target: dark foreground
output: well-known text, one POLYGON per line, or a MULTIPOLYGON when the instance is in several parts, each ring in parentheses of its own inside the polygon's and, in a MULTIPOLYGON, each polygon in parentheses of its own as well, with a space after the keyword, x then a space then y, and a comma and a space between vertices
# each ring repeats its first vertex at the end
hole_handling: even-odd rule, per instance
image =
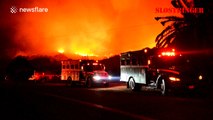
POLYGON ((211 95, 200 95, 194 94, 180 95, 160 96, 158 93, 151 91, 134 92, 127 90, 123 83, 113 83, 107 88, 102 87, 90 88, 85 88, 77 86, 71 88, 66 86, 62 84, 44 84, 36 85, 29 83, 16 84, 14 83, 4 83, 6 82, 0 84, 1 97, 0 104, 1 115, 0 118, 2 120, 9 120, 13 119, 22 120, 91 120, 89 119, 98 120, 116 120, 120 119, 127 120, 141 119, 178 120, 186 120, 190 119, 199 120, 212 120, 213 110, 213 99, 211 95))

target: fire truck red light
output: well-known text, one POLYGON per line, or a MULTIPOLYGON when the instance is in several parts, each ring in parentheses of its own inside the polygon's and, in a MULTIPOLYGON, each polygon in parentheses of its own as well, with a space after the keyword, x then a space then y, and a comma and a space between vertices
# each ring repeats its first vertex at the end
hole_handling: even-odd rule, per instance
POLYGON ((175 56, 175 52, 162 52, 161 55, 164 56, 175 56))

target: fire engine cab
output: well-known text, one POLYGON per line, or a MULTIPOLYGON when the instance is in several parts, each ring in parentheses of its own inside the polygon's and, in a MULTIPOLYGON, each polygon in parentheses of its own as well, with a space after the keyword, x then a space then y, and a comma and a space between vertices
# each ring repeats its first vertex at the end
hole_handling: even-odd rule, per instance
POLYGON ((208 52, 202 53, 200 54, 196 52, 192 54, 188 52, 179 52, 174 49, 168 49, 170 48, 164 49, 155 48, 149 49, 151 48, 146 48, 141 50, 136 51, 132 51, 121 53, 120 62, 120 81, 127 82, 127 88, 134 90, 141 90, 142 85, 143 86, 148 89, 158 90, 163 95, 167 94, 169 91, 178 90, 191 90, 198 89, 207 88, 212 85, 211 78, 209 77, 211 73, 210 69, 212 65, 212 55, 210 58, 208 52))
POLYGON ((98 84, 102 84, 105 86, 109 86, 109 82, 111 78, 105 70, 105 66, 97 61, 91 60, 76 60, 68 59, 70 60, 65 60, 61 61, 62 66, 61 75, 61 80, 63 81, 67 81, 65 82, 70 84, 74 83, 77 83, 85 85, 87 87, 91 87, 98 84))

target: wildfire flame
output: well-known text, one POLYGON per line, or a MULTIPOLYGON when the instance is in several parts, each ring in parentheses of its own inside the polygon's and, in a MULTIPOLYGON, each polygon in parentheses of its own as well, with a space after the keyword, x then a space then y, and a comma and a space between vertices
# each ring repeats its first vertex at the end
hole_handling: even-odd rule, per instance
POLYGON ((36 54, 45 54, 52 55, 57 53, 70 54, 74 54, 84 56, 92 56, 101 57, 108 56, 131 50, 141 49, 145 47, 152 47, 155 45, 154 41, 156 36, 160 33, 163 28, 158 22, 154 20, 154 16, 159 16, 159 14, 155 14, 155 8, 160 6, 161 7, 168 7, 170 2, 151 0, 122 0, 122 2, 119 0, 84 0, 80 1, 74 0, 64 0, 64 2, 47 0, 37 0, 30 3, 24 1, 14 4, 17 8, 22 7, 44 7, 48 8, 48 13, 19 13, 13 14, 11 21, 16 23, 15 34, 14 38, 15 42, 20 49, 18 51, 29 55, 36 54))
POLYGON ((64 54, 62 53, 64 53, 64 49, 58 49, 58 53, 64 54))

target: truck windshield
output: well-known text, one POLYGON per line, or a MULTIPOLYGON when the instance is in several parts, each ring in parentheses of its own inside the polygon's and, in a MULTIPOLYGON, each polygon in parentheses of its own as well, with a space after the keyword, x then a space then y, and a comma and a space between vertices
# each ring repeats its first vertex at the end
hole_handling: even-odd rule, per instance
POLYGON ((104 69, 103 65, 85 65, 84 67, 84 71, 88 71, 89 72, 99 70, 103 70, 104 69))

